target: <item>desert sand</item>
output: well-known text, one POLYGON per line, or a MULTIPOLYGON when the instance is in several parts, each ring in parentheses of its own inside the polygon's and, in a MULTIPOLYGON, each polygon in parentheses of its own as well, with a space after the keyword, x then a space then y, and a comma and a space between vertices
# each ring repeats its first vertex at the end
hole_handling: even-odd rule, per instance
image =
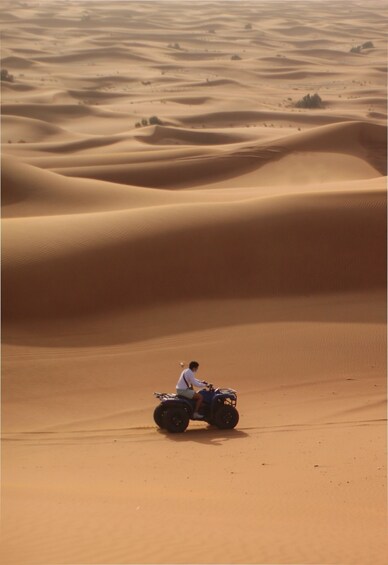
POLYGON ((386 255, 386 3, 382 1, 148 1, 4 0, 2 7, 2 153, 2 393, 1 558, 4 565, 176 563, 335 564, 387 564, 386 255), (153 422, 154 391, 174 392, 181 362, 199 361, 199 378, 237 390, 240 419, 236 429, 224 431, 193 421, 184 434, 166 434, 153 422), (319 94, 323 104, 315 109, 296 106, 305 95, 319 94))

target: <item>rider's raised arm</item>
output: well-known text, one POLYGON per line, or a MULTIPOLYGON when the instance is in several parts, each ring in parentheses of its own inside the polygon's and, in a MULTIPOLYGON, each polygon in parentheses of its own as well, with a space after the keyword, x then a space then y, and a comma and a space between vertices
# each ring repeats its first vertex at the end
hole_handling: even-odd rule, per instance
POLYGON ((199 387, 203 387, 207 385, 208 384, 204 381, 201 381, 197 379, 196 379, 194 375, 190 375, 190 380, 192 385, 199 387))

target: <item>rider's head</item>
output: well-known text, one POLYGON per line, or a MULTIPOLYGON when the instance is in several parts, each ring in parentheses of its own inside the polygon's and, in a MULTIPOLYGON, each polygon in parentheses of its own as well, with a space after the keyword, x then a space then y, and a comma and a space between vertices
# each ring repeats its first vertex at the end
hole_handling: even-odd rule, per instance
POLYGON ((189 369, 193 371, 194 372, 196 372, 199 366, 199 363, 195 361, 191 361, 189 365, 189 369))

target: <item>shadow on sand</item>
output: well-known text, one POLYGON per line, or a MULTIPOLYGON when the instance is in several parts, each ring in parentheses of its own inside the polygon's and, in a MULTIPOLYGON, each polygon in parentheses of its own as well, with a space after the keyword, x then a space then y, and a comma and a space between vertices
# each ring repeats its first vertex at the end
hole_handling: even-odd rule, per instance
POLYGON ((164 430, 160 429, 157 430, 159 434, 164 436, 168 440, 178 442, 195 442, 210 445, 219 446, 230 440, 241 439, 249 437, 249 434, 237 429, 223 430, 209 426, 207 428, 197 429, 189 429, 182 433, 169 433, 164 430))

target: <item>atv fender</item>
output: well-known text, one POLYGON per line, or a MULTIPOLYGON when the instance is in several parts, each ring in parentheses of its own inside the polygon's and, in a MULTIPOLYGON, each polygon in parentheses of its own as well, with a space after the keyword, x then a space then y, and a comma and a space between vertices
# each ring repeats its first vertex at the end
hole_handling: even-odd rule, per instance
POLYGON ((184 399, 186 398, 172 398, 174 399, 169 399, 163 402, 163 406, 166 406, 166 408, 170 406, 176 406, 177 404, 183 407, 188 412, 189 416, 190 417, 191 417, 194 411, 193 407, 190 402, 191 401, 184 399))

